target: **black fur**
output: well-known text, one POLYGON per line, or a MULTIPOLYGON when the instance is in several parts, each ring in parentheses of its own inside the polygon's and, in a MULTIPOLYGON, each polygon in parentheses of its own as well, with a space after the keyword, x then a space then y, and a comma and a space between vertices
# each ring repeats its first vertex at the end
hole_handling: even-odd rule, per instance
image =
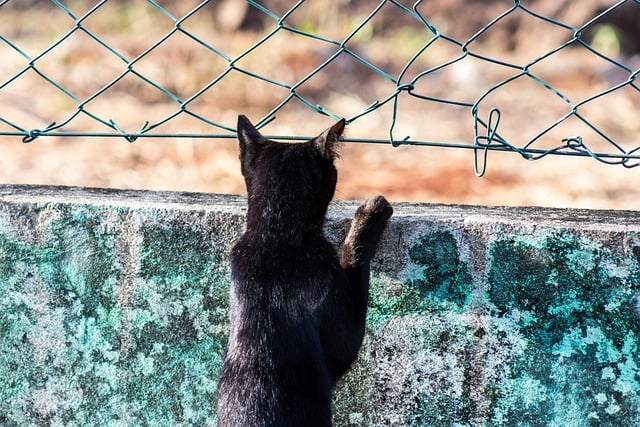
POLYGON ((323 226, 328 205, 333 196, 338 174, 333 164, 345 124, 344 119, 308 142, 292 144, 279 143, 265 139, 243 115, 237 119, 241 167, 248 190, 248 208, 245 231, 231 253, 230 338, 218 388, 218 423, 219 427, 306 426, 331 426, 331 390, 354 360, 362 343, 368 298, 370 261, 378 241, 393 210, 382 195, 367 201, 358 208, 339 258, 336 250, 323 235, 323 226))

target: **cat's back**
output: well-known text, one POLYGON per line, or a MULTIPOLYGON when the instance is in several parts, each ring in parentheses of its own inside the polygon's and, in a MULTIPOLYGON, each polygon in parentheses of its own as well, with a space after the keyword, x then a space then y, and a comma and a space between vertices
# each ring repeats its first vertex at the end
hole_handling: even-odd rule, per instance
POLYGON ((320 245, 306 248, 282 248, 278 251, 263 247, 257 248, 250 238, 240 239, 232 251, 231 330, 228 351, 221 377, 220 398, 224 400, 222 407, 230 411, 222 417, 230 417, 234 423, 221 425, 271 425, 264 417, 280 420, 283 426, 317 425, 329 427, 330 387, 329 374, 323 360, 316 309, 328 295, 331 284, 331 271, 325 266, 319 269, 317 256, 333 258, 333 253, 320 245), (253 402, 249 407, 239 407, 239 402, 253 402), (324 414, 310 418, 309 413, 324 414))
POLYGON ((296 279, 323 276, 338 266, 338 258, 337 251, 329 241, 321 234, 304 239, 266 239, 254 233, 245 232, 231 250, 230 257, 233 279, 245 280, 258 278, 268 280, 282 278, 296 279))

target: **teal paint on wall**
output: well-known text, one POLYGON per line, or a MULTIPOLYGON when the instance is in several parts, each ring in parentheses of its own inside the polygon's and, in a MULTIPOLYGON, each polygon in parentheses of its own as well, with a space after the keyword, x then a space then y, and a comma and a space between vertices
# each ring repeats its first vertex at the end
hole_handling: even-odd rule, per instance
POLYGON ((517 422, 533 425, 632 425, 640 421, 640 375, 637 345, 640 332, 640 322, 634 307, 635 298, 640 290, 640 277, 636 260, 611 251, 590 241, 569 234, 553 233, 534 239, 514 237, 499 239, 492 247, 488 297, 497 309, 496 323, 508 322, 527 345, 512 359, 505 379, 497 384, 495 391, 496 397, 492 414, 493 420, 507 424, 517 422), (621 264, 626 271, 620 276, 621 264))
MULTIPOLYGON (((640 291, 640 232, 583 232, 578 228, 511 228, 498 224, 475 228, 444 221, 435 227, 404 221, 395 218, 373 269, 367 334, 359 360, 335 392, 335 425, 372 426, 392 425, 415 426, 538 426, 633 426, 640 422, 639 322, 637 302, 640 291), (470 240, 486 245, 469 252, 470 240)), ((203 209, 175 210, 25 203, 0 207, 0 426, 80 425, 214 425, 217 377, 227 337, 228 251, 242 227, 242 215, 203 209)), ((346 232, 343 222, 328 229, 338 234, 346 232)))
POLYGON ((35 221, 40 234, 18 237, 0 230, 0 375, 0 424, 4 426, 55 425, 214 425, 216 380, 225 343, 226 305, 228 290, 225 256, 205 229, 195 231, 185 223, 153 224, 152 218, 143 218, 153 225, 140 225, 139 239, 130 250, 135 265, 130 277, 126 278, 121 257, 123 235, 116 223, 129 213, 121 213, 112 218, 101 210, 81 209, 49 211, 36 209, 21 213, 35 221))
POLYGON ((408 257, 411 268, 420 270, 416 277, 407 279, 406 285, 418 288, 422 303, 428 305, 435 304, 437 309, 441 309, 458 311, 462 309, 470 296, 472 285, 472 279, 467 262, 460 259, 457 242, 452 232, 438 231, 423 236, 408 249, 408 257))
POLYGON ((637 259, 631 254, 612 251, 589 239, 576 237, 573 232, 542 231, 532 235, 509 235, 496 238, 488 246, 486 283, 472 284, 467 262, 460 259, 459 245, 452 232, 438 231, 420 236, 408 249, 404 281, 373 277, 371 308, 368 333, 361 357, 336 394, 337 425, 392 425, 431 426, 450 425, 533 426, 636 425, 640 420, 639 319, 634 305, 640 289, 637 259), (474 288, 486 289, 480 300, 469 306, 474 288))
POLYGON ((371 279, 368 319, 369 329, 377 327, 380 322, 394 316, 451 310, 455 312, 463 310, 471 295, 472 280, 468 264, 460 258, 457 241, 452 233, 447 231, 439 231, 422 236, 409 247, 407 255, 408 261, 404 283, 390 283, 373 275, 371 279))
POLYGON ((435 231, 418 237, 408 248, 404 278, 384 278, 374 273, 372 277, 367 335, 360 358, 336 392, 335 425, 373 426, 392 425, 423 426, 462 425, 472 419, 476 403, 470 395, 467 374, 473 371, 469 357, 478 341, 473 324, 463 313, 471 297, 472 281, 467 262, 461 260, 456 238, 451 231, 435 231))

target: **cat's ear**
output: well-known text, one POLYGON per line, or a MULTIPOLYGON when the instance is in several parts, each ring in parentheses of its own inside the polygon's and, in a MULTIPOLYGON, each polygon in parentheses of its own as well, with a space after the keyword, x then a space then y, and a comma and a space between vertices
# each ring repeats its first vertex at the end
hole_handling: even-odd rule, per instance
POLYGON ((254 126, 245 115, 239 115, 237 125, 237 135, 241 148, 243 148, 254 145, 261 145, 267 141, 254 126))
POLYGON ((312 142, 316 148, 320 151, 323 156, 331 160, 337 158, 339 154, 340 140, 345 128, 345 119, 341 119, 337 123, 323 131, 320 135, 312 140, 312 142))

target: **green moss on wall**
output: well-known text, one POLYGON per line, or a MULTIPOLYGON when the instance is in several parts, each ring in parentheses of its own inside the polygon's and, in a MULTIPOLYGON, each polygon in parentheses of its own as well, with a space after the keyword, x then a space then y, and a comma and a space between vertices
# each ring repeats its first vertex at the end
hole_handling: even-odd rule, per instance
POLYGON ((335 425, 372 426, 394 425, 405 426, 420 426, 463 425, 462 421, 472 419, 475 403, 469 394, 467 374, 472 368, 469 356, 478 340, 474 335, 474 328, 470 323, 455 316, 421 315, 412 314, 389 318, 380 328, 369 331, 358 360, 335 392, 336 409, 334 416, 335 425))

